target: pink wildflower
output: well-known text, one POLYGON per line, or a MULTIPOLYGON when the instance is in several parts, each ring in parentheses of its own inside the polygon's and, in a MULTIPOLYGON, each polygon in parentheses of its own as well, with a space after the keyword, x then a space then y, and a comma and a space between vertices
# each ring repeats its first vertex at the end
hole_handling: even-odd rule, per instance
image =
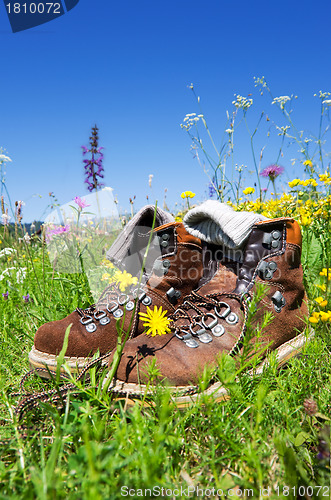
POLYGON ((74 198, 74 202, 82 209, 89 206, 91 205, 89 203, 88 205, 85 199, 81 199, 81 198, 77 196, 74 198))

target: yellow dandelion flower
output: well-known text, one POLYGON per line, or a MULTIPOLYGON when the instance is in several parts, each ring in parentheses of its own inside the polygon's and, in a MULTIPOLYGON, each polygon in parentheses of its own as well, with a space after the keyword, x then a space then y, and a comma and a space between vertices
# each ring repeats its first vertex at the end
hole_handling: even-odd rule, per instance
POLYGON ((306 160, 304 163, 303 161, 303 165, 306 166, 311 167, 313 166, 313 162, 310 160, 306 160))
POLYGON ((175 217, 175 222, 182 222, 182 218, 178 216, 175 217))
POLYGON ((154 306, 154 310, 150 309, 147 305, 147 312, 145 313, 139 312, 140 318, 144 321, 143 326, 147 328, 146 333, 147 335, 151 334, 152 337, 169 333, 171 331, 169 327, 170 321, 166 316, 167 311, 162 311, 162 306, 160 306, 158 310, 157 306, 154 306))
POLYGON ((138 281, 138 277, 133 277, 131 274, 124 270, 123 272, 119 271, 115 272, 114 278, 116 282, 119 286, 120 290, 124 292, 129 286, 133 284, 136 285, 138 281))
POLYGON ((243 194, 246 195, 253 194, 255 191, 255 189, 251 187, 247 187, 247 188, 243 190, 243 194))

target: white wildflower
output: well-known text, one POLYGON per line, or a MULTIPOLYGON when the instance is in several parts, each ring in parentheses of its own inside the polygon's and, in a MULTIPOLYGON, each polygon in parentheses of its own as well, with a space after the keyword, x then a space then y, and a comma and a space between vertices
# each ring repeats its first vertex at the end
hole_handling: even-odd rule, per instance
POLYGON ((326 106, 330 107, 331 105, 331 99, 327 99, 327 100, 322 101, 322 105, 323 104, 326 106))
POLYGON ((238 95, 234 94, 234 95, 236 98, 236 100, 231 103, 238 109, 242 109, 245 111, 250 107, 251 107, 253 103, 253 99, 249 99, 240 95, 238 95))
POLYGON ((2 214, 1 216, 2 220, 2 224, 6 226, 7 226, 11 217, 7 214, 2 214))
POLYGON ((197 124, 197 122, 201 119, 203 119, 203 115, 198 115, 197 117, 196 113, 189 113, 188 115, 187 113, 183 121, 183 122, 180 126, 188 131, 190 130, 192 126, 197 124))
POLYGON ((285 136, 287 132, 290 128, 290 126, 280 126, 282 127, 276 126, 276 129, 280 131, 279 132, 278 135, 280 136, 284 135, 285 136))
POLYGON ((0 281, 4 280, 7 277, 11 277, 12 273, 12 271, 15 272, 16 270, 16 281, 18 284, 23 282, 26 276, 26 272, 27 268, 25 267, 17 269, 16 267, 12 267, 5 269, 0 276, 0 281))
POLYGON ((276 104, 280 106, 281 109, 284 109, 286 103, 291 100, 291 97, 287 96, 280 96, 273 99, 272 104, 276 104))
POLYGON ((155 175, 151 174, 149 176, 149 181, 148 181, 150 189, 152 186, 152 180, 154 176, 155 175))
POLYGON ((18 270, 16 274, 16 279, 17 283, 23 283, 24 280, 26 276, 26 272, 27 268, 25 267, 23 267, 18 270))
POLYGON ((7 255, 11 255, 16 252, 16 249, 8 247, 4 248, 1 252, 0 250, 0 258, 7 255))
POLYGON ((0 154, 0 162, 9 162, 7 161, 11 162, 12 161, 11 158, 3 154, 0 154))
POLYGON ((231 134, 233 133, 233 129, 229 128, 225 130, 226 133, 231 134))

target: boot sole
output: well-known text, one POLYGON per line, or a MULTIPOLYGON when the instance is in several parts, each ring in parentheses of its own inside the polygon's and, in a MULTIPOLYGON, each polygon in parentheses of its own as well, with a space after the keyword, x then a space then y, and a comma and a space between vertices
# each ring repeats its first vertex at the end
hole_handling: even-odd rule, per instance
MULTIPOLYGON (((29 354, 29 362, 31 369, 35 370, 38 369, 43 369, 46 371, 37 371, 38 375, 43 378, 51 379, 57 370, 57 361, 58 357, 38 350, 33 346, 29 354)), ((64 361, 72 374, 77 374, 82 371, 85 366, 92 360, 92 358, 86 357, 69 357, 65 356, 64 361)), ((67 372, 62 365, 60 368, 60 374, 64 376, 67 375, 67 372)))
MULTIPOLYGON (((226 389, 222 386, 221 382, 215 382, 203 392, 197 392, 197 386, 172 386, 168 387, 172 393, 174 402, 179 409, 184 409, 206 396, 211 396, 216 403, 228 400, 230 397, 226 389)), ((133 406, 137 400, 142 400, 143 406, 147 407, 154 406, 153 401, 144 399, 153 395, 153 388, 132 383, 125 383, 114 379, 108 390, 116 394, 115 401, 124 400, 127 407, 133 406)), ((290 359, 300 356, 304 347, 314 336, 314 332, 310 329, 308 336, 303 333, 278 347, 274 352, 276 356, 277 368, 280 368, 287 363, 290 359)), ((247 372, 251 375, 258 375, 262 374, 264 369, 270 364, 269 358, 267 356, 262 362, 253 369, 247 372)), ((107 383, 107 377, 103 383, 107 383)))

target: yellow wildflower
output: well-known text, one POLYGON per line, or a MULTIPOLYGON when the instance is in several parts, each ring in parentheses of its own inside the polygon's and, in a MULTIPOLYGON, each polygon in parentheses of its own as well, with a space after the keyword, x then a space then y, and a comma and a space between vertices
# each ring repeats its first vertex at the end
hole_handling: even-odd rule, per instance
POLYGON ((111 277, 109 273, 104 273, 101 278, 103 282, 104 281, 107 280, 107 281, 110 280, 111 277))
POLYGON ((322 182, 326 184, 330 184, 331 182, 331 177, 326 173, 324 174, 320 174, 319 177, 320 182, 322 182))
POLYGON ((307 226, 311 224, 311 218, 309 216, 305 215, 301 215, 301 223, 303 226, 307 226))
POLYGON ((176 222, 182 222, 182 218, 178 216, 176 216, 175 219, 176 222))
POLYGON ((105 267, 110 268, 108 269, 113 269, 114 267, 114 265, 108 260, 104 258, 101 262, 101 264, 105 267))
POLYGON ((310 160, 305 160, 307 161, 303 162, 304 167, 305 166, 312 167, 313 165, 312 161, 310 160))
POLYGON ((321 272, 319 273, 321 277, 322 276, 328 277, 328 280, 331 280, 331 269, 330 267, 328 271, 327 268, 323 268, 321 272))
POLYGON ((145 313, 139 312, 140 318, 144 321, 143 326, 147 328, 146 332, 147 336, 149 333, 153 337, 157 335, 162 335, 170 332, 171 331, 169 327, 170 320, 166 316, 167 311, 162 311, 162 306, 160 306, 158 310, 157 306, 154 306, 154 310, 150 309, 147 305, 147 312, 145 313))
POLYGON ((194 193, 191 191, 184 191, 186 192, 182 192, 181 197, 181 198, 185 199, 186 198, 191 198, 195 197, 195 193, 194 193))
POLYGON ((331 318, 331 314, 330 312, 326 312, 322 311, 320 313, 320 317, 321 321, 325 322, 329 320, 331 318))
POLYGON ((243 190, 243 194, 246 195, 253 194, 255 191, 255 189, 251 187, 247 187, 247 188, 243 190))
POLYGON ((322 298, 324 297, 318 297, 314 300, 321 306, 319 307, 325 307, 328 303, 328 301, 324 299, 322 298))
POLYGON ((296 186, 300 184, 301 183, 300 179, 296 179, 298 178, 291 180, 293 181, 288 182, 289 187, 291 188, 296 186))
POLYGON ((133 277, 131 274, 124 270, 123 272, 119 271, 115 272, 114 278, 116 282, 119 286, 120 290, 124 292, 129 286, 133 284, 137 284, 138 280, 138 278, 137 277, 133 277))
POLYGON ((314 314, 310 317, 309 318, 309 322, 314 324, 318 323, 319 319, 319 314, 313 313, 314 314))

